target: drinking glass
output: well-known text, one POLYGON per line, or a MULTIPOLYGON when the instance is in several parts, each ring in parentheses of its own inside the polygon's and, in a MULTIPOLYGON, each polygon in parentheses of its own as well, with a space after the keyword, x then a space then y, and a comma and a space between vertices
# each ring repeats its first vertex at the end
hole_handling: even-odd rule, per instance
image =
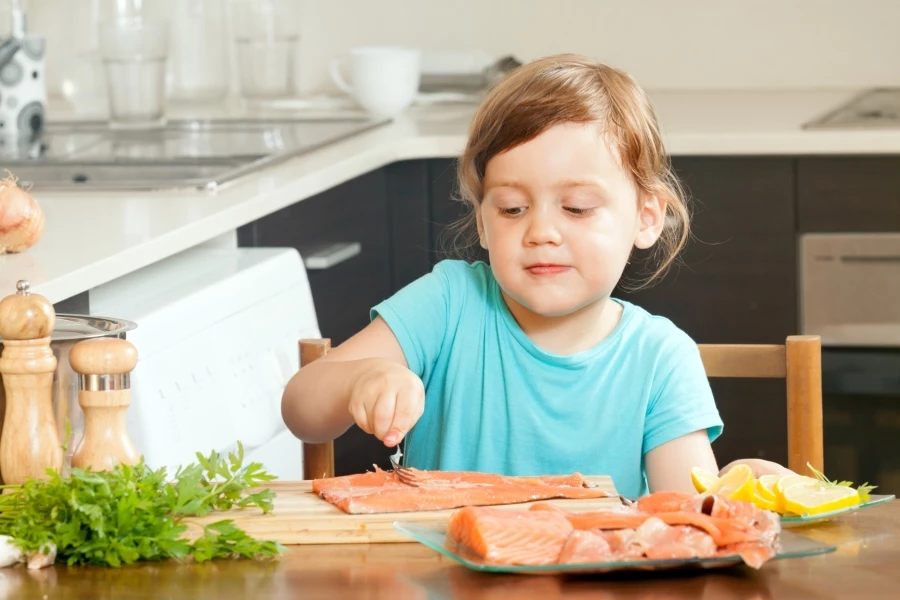
POLYGON ((294 81, 294 63, 298 33, 296 7, 296 0, 237 0, 232 4, 238 72, 242 97, 258 99, 284 97, 292 94, 294 81))
POLYGON ((169 34, 168 24, 165 20, 143 16, 118 17, 110 22, 99 24, 98 45, 105 72, 109 97, 110 127, 118 129, 143 129, 159 127, 165 124, 166 61, 168 56, 169 34))

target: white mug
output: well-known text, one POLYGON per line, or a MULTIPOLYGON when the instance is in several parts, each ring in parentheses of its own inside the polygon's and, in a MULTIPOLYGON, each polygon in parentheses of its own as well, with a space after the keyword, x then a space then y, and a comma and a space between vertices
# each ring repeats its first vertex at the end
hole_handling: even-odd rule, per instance
POLYGON ((405 110, 413 101, 418 91, 420 80, 421 53, 418 49, 388 46, 368 46, 349 49, 348 56, 336 57, 331 64, 331 76, 336 86, 354 98, 372 117, 379 118, 393 117, 405 110), (341 69, 345 62, 349 66, 349 82, 342 77, 341 69))

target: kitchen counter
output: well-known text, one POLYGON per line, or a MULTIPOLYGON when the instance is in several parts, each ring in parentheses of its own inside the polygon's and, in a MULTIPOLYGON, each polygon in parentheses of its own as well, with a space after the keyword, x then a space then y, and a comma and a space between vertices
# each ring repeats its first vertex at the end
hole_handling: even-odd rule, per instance
POLYGON ((791 530, 799 534, 836 547, 835 552, 811 557, 772 560, 757 571, 745 566, 684 574, 643 573, 574 576, 493 574, 472 571, 418 543, 352 544, 290 546, 287 555, 274 564, 245 561, 192 564, 165 563, 123 567, 118 569, 53 566, 32 572, 20 567, 1 569, 3 598, 97 598, 102 597, 264 599, 291 598, 382 598, 394 600, 461 599, 483 600, 505 598, 550 600, 568 598, 663 598, 670 599, 723 598, 747 600, 771 599, 830 598, 875 600, 895 598, 900 579, 896 566, 900 556, 900 502, 894 501, 828 522, 791 530))
MULTIPOLYGON (((29 279, 33 291, 56 303, 172 255, 234 231, 238 227, 374 169, 401 160, 458 156, 465 144, 466 131, 475 107, 469 105, 417 106, 389 124, 298 157, 213 191, 175 190, 149 192, 34 192, 48 217, 45 233, 36 246, 21 254, 0 256, 0 297, 13 292, 18 279, 29 279)), ((803 131, 800 125, 827 112, 857 93, 853 90, 809 92, 657 92, 652 94, 669 151, 678 155, 900 154, 900 130, 803 131)), ((194 108, 194 113, 209 117, 211 112, 194 108)), ((51 111, 50 118, 66 118, 51 111)))

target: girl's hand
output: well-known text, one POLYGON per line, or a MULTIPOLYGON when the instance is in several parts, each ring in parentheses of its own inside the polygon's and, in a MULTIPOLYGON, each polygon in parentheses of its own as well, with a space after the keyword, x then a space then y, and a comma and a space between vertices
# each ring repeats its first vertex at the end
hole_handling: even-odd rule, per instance
POLYGON ((380 359, 370 359, 370 365, 363 369, 352 384, 348 408, 356 423, 361 429, 381 440, 389 447, 396 446, 422 415, 424 410, 425 390, 421 379, 407 368, 392 360, 380 359))
POLYGON ((730 463, 721 469, 719 473, 720 477, 736 465, 741 464, 745 464, 749 466, 753 472, 755 478, 759 478, 760 476, 769 474, 782 475, 790 475, 797 474, 783 466, 773 462, 760 459, 740 459, 730 463))

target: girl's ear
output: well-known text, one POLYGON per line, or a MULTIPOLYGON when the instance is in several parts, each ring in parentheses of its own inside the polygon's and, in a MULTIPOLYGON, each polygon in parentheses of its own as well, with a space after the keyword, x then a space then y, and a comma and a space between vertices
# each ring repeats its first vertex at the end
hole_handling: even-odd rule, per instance
POLYGON ((484 229, 482 217, 481 212, 481 204, 473 208, 476 218, 476 222, 480 246, 487 251, 487 243, 486 234, 484 229))
POLYGON ((643 203, 639 211, 639 219, 638 226, 634 242, 635 246, 640 249, 647 249, 653 246, 659 238, 662 232, 665 222, 667 202, 658 196, 653 195, 644 198, 643 203))

